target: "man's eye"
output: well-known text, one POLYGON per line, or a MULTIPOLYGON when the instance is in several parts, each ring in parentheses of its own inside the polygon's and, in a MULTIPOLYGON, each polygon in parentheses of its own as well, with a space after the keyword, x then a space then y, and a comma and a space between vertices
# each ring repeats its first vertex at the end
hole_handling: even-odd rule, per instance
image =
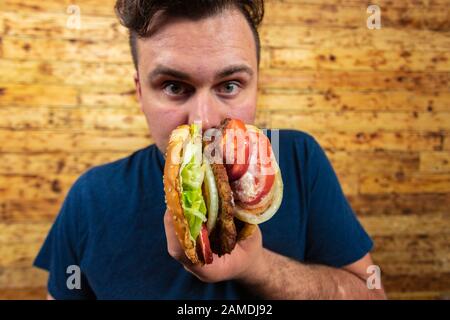
POLYGON ((239 84, 236 82, 224 82, 219 88, 219 92, 226 95, 232 95, 237 94, 240 88, 239 84))
POLYGON ((184 85, 180 83, 174 82, 168 82, 163 85, 163 89, 166 94, 173 96, 178 96, 186 94, 188 92, 188 88, 184 85))

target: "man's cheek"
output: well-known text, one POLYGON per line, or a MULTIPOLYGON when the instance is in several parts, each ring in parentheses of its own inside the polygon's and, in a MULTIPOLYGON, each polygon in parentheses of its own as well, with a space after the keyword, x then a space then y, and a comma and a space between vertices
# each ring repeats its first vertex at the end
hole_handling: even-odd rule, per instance
POLYGON ((179 125, 183 121, 184 117, 179 108, 174 108, 169 106, 163 107, 157 106, 159 107, 150 107, 143 109, 151 130, 156 131, 165 131, 165 129, 169 127, 174 126, 174 128, 179 125))
POLYGON ((161 149, 165 150, 169 139, 170 133, 178 126, 185 123, 185 116, 181 113, 179 109, 165 108, 166 109, 157 108, 153 108, 153 110, 149 110, 145 113, 149 127, 150 132, 154 141, 161 149))
POLYGON ((234 118, 239 119, 245 122, 246 123, 251 124, 254 122, 256 109, 255 105, 249 104, 247 105, 243 105, 238 108, 236 108, 229 113, 228 115, 230 118, 234 118))

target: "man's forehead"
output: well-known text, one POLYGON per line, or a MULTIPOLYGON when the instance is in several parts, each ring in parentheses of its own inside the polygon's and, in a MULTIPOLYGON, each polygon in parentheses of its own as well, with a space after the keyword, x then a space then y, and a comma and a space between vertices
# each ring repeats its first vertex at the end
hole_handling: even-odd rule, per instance
MULTIPOLYGON (((167 56, 167 60, 179 60, 179 56, 183 56, 194 55, 204 57, 207 55, 211 58, 215 56, 222 58, 224 54, 239 55, 246 59, 249 54, 253 56, 256 49, 252 32, 247 22, 244 17, 239 11, 236 13, 231 10, 227 10, 222 13, 195 21, 185 19, 175 18, 164 23, 148 38, 138 39, 138 50, 152 60, 156 58, 164 60, 164 56, 167 56)), ((159 64, 165 61, 158 61, 159 64)))
POLYGON ((234 27, 241 28, 246 25, 251 29, 242 12, 241 12, 236 8, 224 8, 224 9, 212 15, 209 15, 201 18, 193 19, 185 17, 167 16, 162 12, 158 12, 149 27, 149 34, 155 39, 166 39, 170 37, 170 34, 175 35, 180 33, 185 36, 187 31, 196 32, 203 34, 210 32, 214 33, 225 32, 234 27))

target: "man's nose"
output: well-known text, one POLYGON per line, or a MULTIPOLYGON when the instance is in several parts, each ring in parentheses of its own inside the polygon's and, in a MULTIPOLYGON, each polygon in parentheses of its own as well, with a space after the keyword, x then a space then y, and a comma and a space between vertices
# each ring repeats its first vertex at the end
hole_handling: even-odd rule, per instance
POLYGON ((211 93, 207 92, 197 92, 196 96, 192 98, 191 103, 188 107, 189 116, 188 123, 201 123, 203 131, 204 131, 212 127, 218 126, 222 120, 222 116, 220 108, 219 103, 211 93))

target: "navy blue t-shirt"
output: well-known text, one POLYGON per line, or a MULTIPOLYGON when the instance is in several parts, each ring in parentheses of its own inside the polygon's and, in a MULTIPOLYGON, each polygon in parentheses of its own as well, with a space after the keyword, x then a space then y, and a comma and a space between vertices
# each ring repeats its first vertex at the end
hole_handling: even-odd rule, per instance
MULTIPOLYGON (((188 272, 168 254, 163 221, 165 206, 162 176, 165 160, 156 145, 151 145, 123 159, 93 168, 81 175, 71 188, 34 264, 49 271, 48 291, 56 299, 235 299, 256 298, 245 288, 233 280, 212 284, 203 283, 188 272), (74 274, 72 265, 79 266, 81 273, 81 289, 67 287, 68 278, 74 274)), ((342 191, 337 178, 325 154, 314 138, 302 132, 289 130, 280 130, 278 159, 284 184, 284 194, 281 207, 272 219, 260 225, 264 247, 299 261, 341 267, 359 260, 372 248, 372 241, 357 220, 342 191)))

